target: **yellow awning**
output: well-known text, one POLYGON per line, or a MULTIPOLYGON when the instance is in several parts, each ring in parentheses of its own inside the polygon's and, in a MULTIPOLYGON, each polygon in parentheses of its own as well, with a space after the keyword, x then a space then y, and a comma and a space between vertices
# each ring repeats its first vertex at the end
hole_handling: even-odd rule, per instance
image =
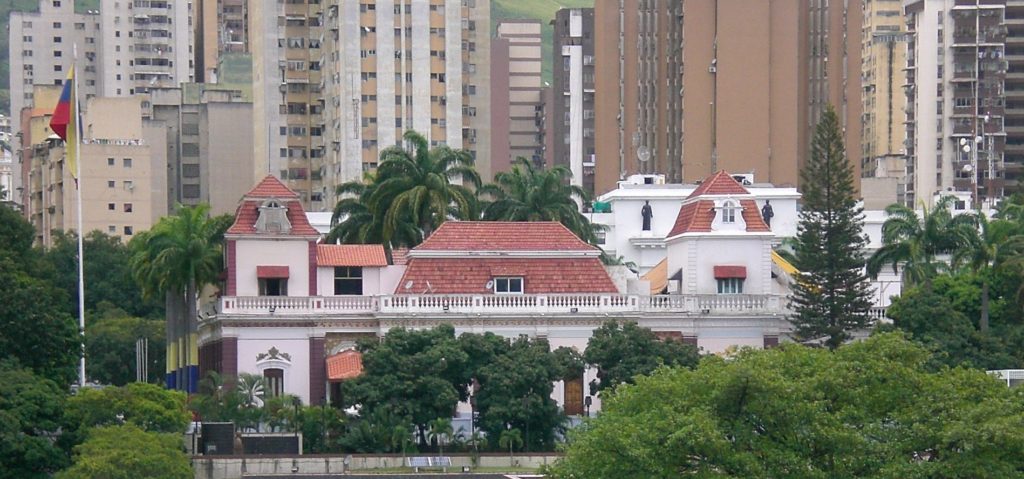
POLYGON ((650 282, 650 286, 651 294, 659 294, 664 291, 668 284, 667 265, 667 258, 665 258, 654 267, 642 276, 641 279, 650 282))
POLYGON ((790 263, 775 251, 773 250, 771 253, 771 258, 774 263, 787 274, 794 278, 798 277, 799 271, 790 263))

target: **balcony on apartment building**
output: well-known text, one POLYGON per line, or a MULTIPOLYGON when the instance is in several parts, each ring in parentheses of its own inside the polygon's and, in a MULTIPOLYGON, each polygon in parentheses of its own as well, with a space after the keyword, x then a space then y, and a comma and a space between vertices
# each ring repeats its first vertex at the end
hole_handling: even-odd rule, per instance
POLYGON ((276 318, 316 315, 331 316, 343 315, 388 316, 393 315, 432 314, 515 315, 621 314, 625 313, 644 314, 673 313, 698 316, 775 315, 787 313, 785 296, 773 294, 696 294, 650 295, 594 294, 521 294, 511 295, 428 294, 424 295, 338 296, 291 297, 287 296, 221 297, 216 311, 221 315, 267 316, 272 314, 276 318))

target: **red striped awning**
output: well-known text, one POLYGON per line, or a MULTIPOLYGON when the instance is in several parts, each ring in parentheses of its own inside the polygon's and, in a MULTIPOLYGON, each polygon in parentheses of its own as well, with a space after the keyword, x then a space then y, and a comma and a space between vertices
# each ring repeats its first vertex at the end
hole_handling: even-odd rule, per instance
POLYGON ((257 266, 257 275, 258 279, 285 279, 289 278, 289 266, 257 266))
POLYGON ((714 268, 714 275, 715 279, 722 279, 733 278, 746 279, 746 266, 736 266, 716 265, 714 268))

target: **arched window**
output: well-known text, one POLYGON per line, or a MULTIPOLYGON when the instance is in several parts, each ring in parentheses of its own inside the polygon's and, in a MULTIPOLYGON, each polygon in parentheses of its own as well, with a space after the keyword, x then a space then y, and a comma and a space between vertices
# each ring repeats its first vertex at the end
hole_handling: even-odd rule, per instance
POLYGON ((736 214, 737 206, 733 201, 729 200, 723 203, 722 212, 723 210, 722 222, 728 224, 735 223, 736 219, 736 214))
POLYGON ((263 370, 263 375, 267 385, 266 395, 269 397, 278 397, 282 395, 284 390, 284 370, 280 368, 268 368, 263 370))

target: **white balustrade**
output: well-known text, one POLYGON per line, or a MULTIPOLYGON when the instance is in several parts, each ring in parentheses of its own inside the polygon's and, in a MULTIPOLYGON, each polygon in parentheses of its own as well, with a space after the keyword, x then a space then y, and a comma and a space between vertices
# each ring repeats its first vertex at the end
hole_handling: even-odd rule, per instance
MULTIPOLYGON (((227 314, 313 314, 336 315, 356 314, 367 315, 379 313, 392 315, 413 314, 561 314, 586 313, 635 313, 648 312, 683 313, 700 315, 717 314, 749 314, 784 313, 785 299, 778 295, 721 294, 689 295, 558 294, 543 295, 490 294, 486 295, 408 295, 295 297, 273 296, 245 297, 221 297, 219 312, 227 314)), ((872 311, 872 317, 884 317, 884 311, 872 311)))

